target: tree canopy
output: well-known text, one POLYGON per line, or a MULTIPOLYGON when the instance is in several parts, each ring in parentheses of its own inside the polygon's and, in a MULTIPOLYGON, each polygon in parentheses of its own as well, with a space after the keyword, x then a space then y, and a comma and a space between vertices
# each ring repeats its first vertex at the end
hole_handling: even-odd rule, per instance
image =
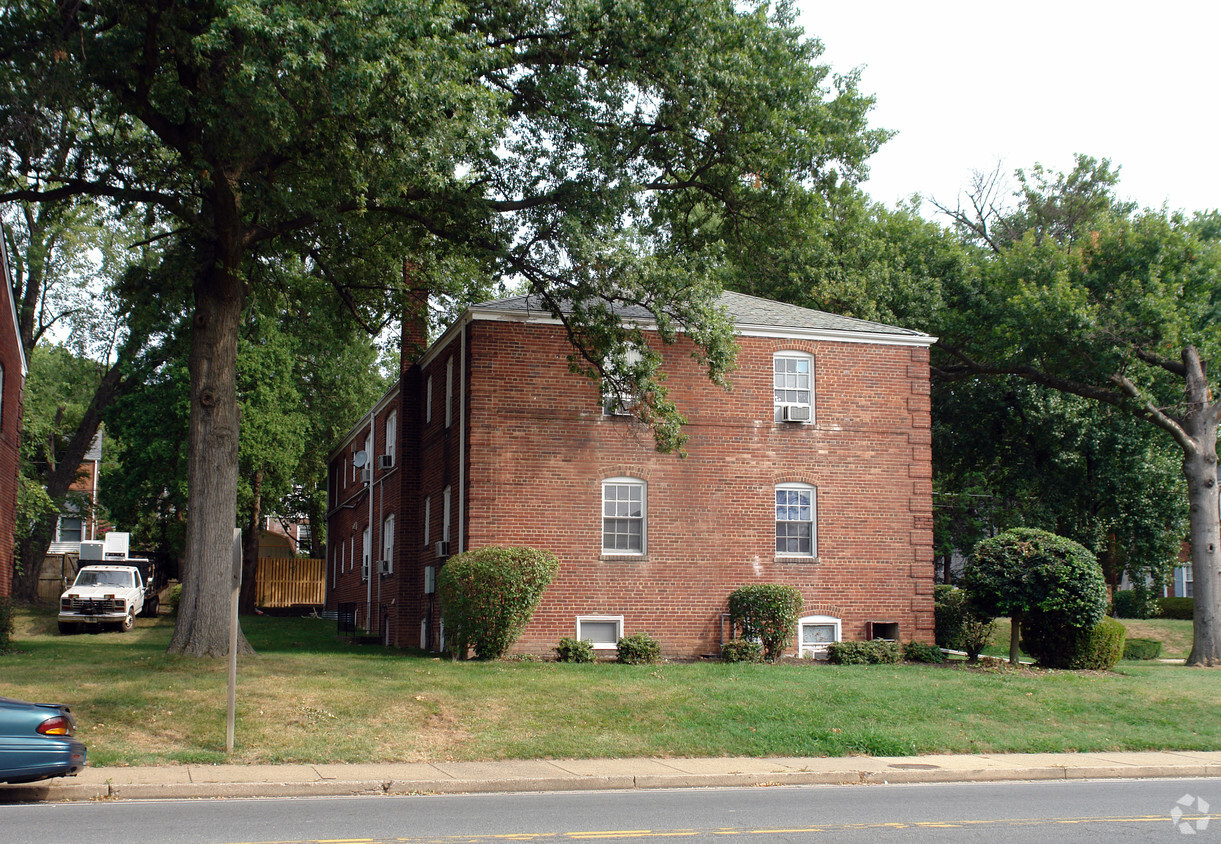
MULTIPOLYGON (((733 360, 729 327, 714 305, 725 254, 762 236, 781 242, 815 197, 855 178, 886 133, 866 128, 870 99, 858 94, 854 75, 834 77, 818 60, 822 45, 803 37, 788 3, 741 10, 729 0, 669 0, 643 5, 608 0, 421 2, 417 0, 224 0, 168 4, 151 0, 111 0, 62 6, 19 0, 0 12, 0 74, 14 97, 0 119, 0 144, 7 163, 0 199, 47 203, 84 195, 150 211, 189 256, 192 300, 189 504, 183 598, 171 650, 203 655, 227 651, 223 605, 229 578, 224 549, 235 521, 239 428, 235 375, 240 317, 262 262, 293 257, 333 290, 352 315, 373 327, 398 306, 401 262, 408 259, 414 285, 462 296, 474 276, 520 279, 564 320, 575 345, 573 368, 593 373, 632 335, 613 315, 614 303, 644 304, 667 340, 683 329, 697 342, 713 379, 721 379, 733 360), (68 148, 47 141, 66 122, 75 130, 68 148)), ((656 427, 662 447, 678 448, 677 413, 651 372, 642 371, 636 413, 656 427)))

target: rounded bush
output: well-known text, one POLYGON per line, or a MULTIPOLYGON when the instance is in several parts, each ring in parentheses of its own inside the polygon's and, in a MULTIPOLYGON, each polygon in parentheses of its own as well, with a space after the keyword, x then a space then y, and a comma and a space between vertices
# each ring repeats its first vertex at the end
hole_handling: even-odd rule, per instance
POLYGON ((463 658, 472 647, 478 660, 499 658, 512 644, 528 622, 544 591, 558 571, 558 560, 550 552, 524 547, 488 546, 453 556, 442 566, 437 582, 447 634, 447 646, 453 656, 463 658))
POLYGON ((784 652, 786 645, 793 639, 804 601, 800 590, 792 586, 776 584, 754 584, 740 587, 730 594, 728 601, 731 624, 741 631, 743 639, 757 639, 762 643, 765 659, 772 663, 784 652))
POLYGON ((722 644, 721 651, 721 659, 726 662, 739 662, 758 663, 763 661, 763 648, 761 642, 745 639, 735 639, 722 644))
POLYGON ((1160 656, 1162 643, 1157 640, 1142 638, 1130 638, 1125 641, 1123 653, 1123 660, 1151 660, 1156 659, 1160 656))
POLYGON ((1063 626, 1055 619, 1040 613, 1032 613, 1022 623, 1022 648, 1034 657, 1042 667, 1081 670, 1110 670, 1124 654, 1126 631, 1121 622, 1108 618, 1090 628, 1074 628, 1063 626))
POLYGON ((634 665, 656 663, 660 657, 660 643, 647 633, 638 633, 631 636, 620 638, 617 644, 617 658, 619 663, 634 665))
POLYGON ((573 663, 591 663, 595 661, 595 652, 591 641, 564 637, 559 642, 555 649, 557 657, 557 661, 573 663))

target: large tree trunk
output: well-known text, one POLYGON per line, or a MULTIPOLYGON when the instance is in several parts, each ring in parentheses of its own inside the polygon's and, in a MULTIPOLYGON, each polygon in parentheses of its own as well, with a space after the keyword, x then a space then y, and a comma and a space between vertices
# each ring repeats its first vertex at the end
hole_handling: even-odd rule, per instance
POLYGON ((264 472, 260 469, 255 471, 252 481, 252 493, 251 512, 243 545, 242 576, 239 598, 239 611, 248 614, 254 612, 256 597, 256 583, 260 537, 261 507, 261 490, 264 472))
POLYGON ((1188 409, 1183 427, 1197 445, 1195 449, 1184 449, 1183 469, 1188 487, 1191 550, 1194 584, 1193 647, 1187 660, 1188 665, 1221 666, 1221 522, 1219 518, 1219 506, 1217 450, 1218 420, 1221 404, 1212 402, 1204 367, 1194 349, 1183 356, 1188 371, 1186 397, 1188 409))
MULTIPOLYGON (((176 626, 168 651, 185 655, 219 657, 227 655, 233 572, 233 531, 236 524, 236 499, 238 468, 239 411, 236 394, 236 356, 244 290, 238 271, 240 263, 240 238, 222 228, 222 245, 220 258, 196 279, 190 362, 191 400, 189 431, 188 508, 182 594, 176 626)), ((252 649, 239 629, 238 653, 252 653, 252 649)))

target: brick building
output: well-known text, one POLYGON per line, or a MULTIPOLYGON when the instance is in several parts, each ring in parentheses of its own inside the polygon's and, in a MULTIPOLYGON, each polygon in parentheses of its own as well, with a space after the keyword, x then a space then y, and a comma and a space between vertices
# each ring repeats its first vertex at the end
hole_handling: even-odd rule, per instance
POLYGON ((0 303, 0 597, 10 596, 12 587, 14 534, 19 476, 19 452, 24 384, 28 369, 20 337, 19 325, 14 296, 13 279, 3 232, 0 231, 0 303))
MULTIPOLYGON (((611 650, 617 637, 645 631, 657 637, 668 656, 716 655, 728 633, 727 595, 739 586, 752 583, 792 583, 806 596, 802 620, 788 653, 819 656, 828 640, 879 637, 933 641, 931 469, 927 334, 725 292, 722 301, 737 324, 739 351, 730 391, 711 385, 686 340, 664 349, 666 384, 687 422, 686 458, 656 453, 651 433, 632 417, 610 412, 596 384, 568 372, 569 347, 562 326, 527 296, 475 305, 419 356, 406 351, 401 377, 334 451, 330 462, 327 563, 328 609, 354 614, 356 625, 390 644, 440 649, 445 633, 434 587, 436 570, 451 553, 492 544, 529 545, 555 552, 561 568, 514 650, 548 654, 562 636, 579 636, 611 650)), ((418 348, 423 331, 411 319, 405 321, 404 349, 418 348)), ((644 310, 623 312, 624 319, 649 321, 644 310)))

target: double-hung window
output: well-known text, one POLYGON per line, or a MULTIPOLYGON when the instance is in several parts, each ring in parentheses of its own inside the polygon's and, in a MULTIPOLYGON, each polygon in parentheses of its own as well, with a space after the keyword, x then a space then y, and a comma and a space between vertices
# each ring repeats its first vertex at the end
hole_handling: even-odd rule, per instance
POLYGON ((778 422, 812 422, 814 417, 814 360, 812 355, 801 352, 778 352, 773 357, 774 419, 778 422))
POLYGON ((817 553, 816 528, 817 502, 817 489, 811 485, 794 483, 775 486, 776 556, 781 557, 815 557, 817 553))
POLYGON ((607 554, 644 554, 646 546, 646 483, 641 479, 621 477, 604 480, 602 488, 602 551, 607 554))
POLYGON ((602 383, 602 397, 603 413, 607 415, 630 415, 637 399, 636 395, 626 388, 624 384, 615 382, 621 380, 641 363, 642 356, 639 350, 630 346, 625 349, 621 360, 608 359, 604 365, 606 377, 602 383))

